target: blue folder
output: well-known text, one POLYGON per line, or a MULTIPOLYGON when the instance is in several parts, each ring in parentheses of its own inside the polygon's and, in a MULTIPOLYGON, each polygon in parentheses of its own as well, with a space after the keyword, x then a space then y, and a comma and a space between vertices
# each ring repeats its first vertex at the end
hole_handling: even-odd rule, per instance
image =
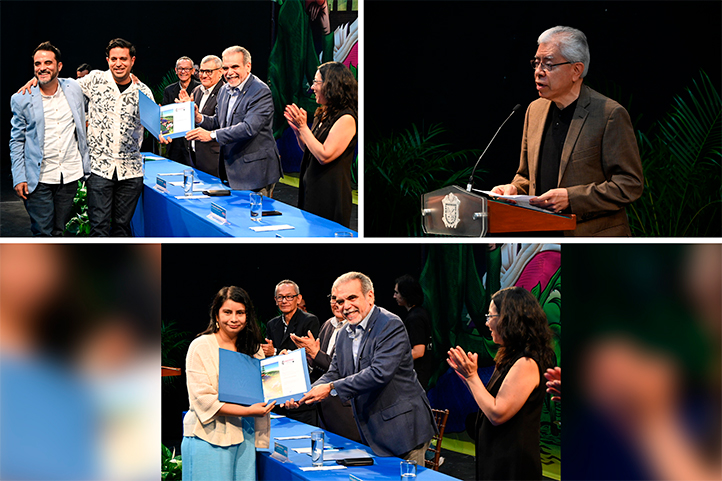
MULTIPOLYGON (((305 349, 301 348, 284 355, 264 359, 265 368, 262 372, 261 360, 241 353, 219 348, 219 401, 244 405, 275 401, 280 404, 291 399, 299 400, 303 395, 310 390, 310 381, 306 358, 305 349), (303 376, 303 390, 294 392, 287 392, 280 395, 270 395, 266 397, 263 379, 265 375, 267 379, 273 378, 275 370, 273 366, 280 363, 296 363, 295 369, 303 376)), ((274 379, 278 380, 277 375, 274 379)))
POLYGON ((142 92, 139 92, 139 107, 141 124, 153 135, 158 139, 162 129, 165 138, 172 139, 185 136, 187 132, 195 127, 195 109, 192 102, 186 102, 182 104, 176 104, 164 106, 163 108, 170 107, 179 106, 190 103, 189 107, 191 110, 191 129, 182 131, 176 131, 167 135, 161 124, 161 108, 154 100, 150 98, 142 92))

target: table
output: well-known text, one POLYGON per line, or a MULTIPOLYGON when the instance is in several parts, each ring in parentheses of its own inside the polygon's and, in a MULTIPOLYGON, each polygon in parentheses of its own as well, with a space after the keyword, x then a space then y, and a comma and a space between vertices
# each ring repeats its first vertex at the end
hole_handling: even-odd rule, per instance
MULTIPOLYGON (((318 479, 340 481, 349 481, 349 474, 353 474, 363 481, 382 480, 396 480, 400 478, 400 459, 395 457, 379 457, 374 455, 370 448, 329 432, 325 431, 325 444, 346 449, 361 449, 366 451, 374 457, 374 465, 327 471, 301 471, 299 467, 311 466, 311 459, 310 455, 297 453, 291 448, 310 447, 310 439, 280 441, 289 448, 289 463, 283 463, 271 457, 273 450, 275 437, 280 437, 308 435, 313 431, 322 429, 284 417, 271 420, 271 440, 269 449, 257 449, 257 471, 259 481, 312 480, 318 479)), ((416 478, 421 481, 451 481, 457 479, 444 474, 419 466, 416 478)), ((329 466, 336 465, 335 461, 328 461, 323 464, 329 466)))
MULTIPOLYGON (((357 233, 339 224, 273 199, 263 197, 263 211, 279 211, 283 215, 263 217, 260 222, 250 221, 250 191, 232 191, 230 196, 195 199, 177 199, 176 196, 183 196, 183 189, 181 185, 170 185, 171 182, 182 182, 182 175, 162 176, 167 182, 167 193, 155 189, 157 174, 180 173, 189 167, 144 151, 145 161, 144 190, 131 223, 134 235, 138 237, 248 237, 252 238, 285 237, 334 237, 337 232, 350 232, 357 238, 357 233), (222 225, 207 217, 211 211, 211 203, 216 203, 227 210, 227 224, 222 225), (254 232, 249 227, 280 225, 286 224, 295 228, 287 230, 273 230, 265 232, 254 232)), ((202 186, 196 185, 193 190, 204 190, 224 188, 220 179, 195 169, 195 180, 202 182, 202 186)))

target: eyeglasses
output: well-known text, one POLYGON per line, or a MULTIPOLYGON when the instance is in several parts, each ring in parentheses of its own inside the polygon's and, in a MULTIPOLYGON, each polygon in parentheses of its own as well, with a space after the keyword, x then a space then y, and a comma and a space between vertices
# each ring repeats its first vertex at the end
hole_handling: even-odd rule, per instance
POLYGON ((543 62, 539 59, 533 59, 529 61, 533 69, 535 70, 541 66, 541 70, 549 72, 553 70, 554 67, 567 64, 571 64, 574 63, 569 61, 560 63, 553 64, 549 61, 543 62))
POLYGON ((282 296, 280 295, 275 297, 275 299, 277 302, 281 302, 285 300, 285 301, 289 302, 293 300, 294 298, 298 296, 298 294, 294 295, 288 296, 282 296))
POLYGON ((312 83, 312 84, 316 85, 314 84, 322 84, 323 82, 323 80, 316 80, 314 79, 312 83))
POLYGON ((489 313, 485 314, 486 319, 488 322, 491 318, 498 317, 500 316, 497 314, 487 314, 489 313))
POLYGON ((203 69, 199 70, 199 75, 201 76, 206 75, 210 75, 215 71, 220 69, 221 68, 217 68, 213 69, 203 69))
POLYGON ((178 67, 177 70, 179 72, 190 72, 195 69, 193 67, 189 68, 178 67))

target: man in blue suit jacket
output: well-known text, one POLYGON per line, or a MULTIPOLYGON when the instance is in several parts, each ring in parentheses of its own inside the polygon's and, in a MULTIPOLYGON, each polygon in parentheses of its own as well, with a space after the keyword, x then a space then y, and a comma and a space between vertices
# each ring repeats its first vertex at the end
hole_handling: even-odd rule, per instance
POLYGON ((276 182, 282 175, 280 157, 273 134, 272 125, 274 110, 271 92, 268 86, 251 73, 251 55, 244 47, 234 46, 226 49, 222 55, 224 76, 227 82, 219 91, 215 115, 207 116, 200 114, 196 108, 196 123, 200 126, 188 132, 185 139, 206 142, 216 140, 221 146, 221 178, 227 177, 231 188, 241 190, 252 190, 270 197, 276 182))
POLYGON ((86 126, 83 93, 74 79, 57 79, 62 66, 60 51, 48 42, 44 42, 33 51, 34 72, 39 85, 32 87, 30 95, 14 94, 11 99, 11 108, 13 113, 10 145, 11 153, 13 184, 16 192, 23 200, 31 220, 32 235, 62 235, 66 224, 70 218, 78 181, 90 174, 89 154, 86 139, 86 126))
POLYGON ((423 466, 424 456, 432 437, 437 431, 429 403, 413 369, 411 346, 403 323, 398 316, 374 305, 373 285, 368 277, 358 272, 349 272, 339 277, 334 283, 332 292, 348 323, 347 328, 339 333, 335 353, 330 368, 296 404, 293 400, 286 403, 287 407, 318 402, 330 396, 339 396, 343 401, 351 399, 355 419, 363 442, 369 445, 376 454, 382 456, 395 456, 415 461, 423 466))

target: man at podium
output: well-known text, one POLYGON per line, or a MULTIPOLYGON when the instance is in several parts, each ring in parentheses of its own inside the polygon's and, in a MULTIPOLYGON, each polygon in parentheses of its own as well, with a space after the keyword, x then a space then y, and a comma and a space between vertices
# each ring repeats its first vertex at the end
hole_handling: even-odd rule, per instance
POLYGON ((564 234, 575 236, 631 236, 625 207, 641 196, 643 188, 642 166, 634 132, 628 112, 620 105, 582 84, 588 71, 590 58, 586 35, 577 29, 558 26, 545 31, 538 38, 538 51, 531 61, 540 98, 531 103, 526 111, 519 168, 511 183, 494 187, 491 192, 505 195, 528 194, 536 197, 530 201, 533 205, 558 213, 577 214, 577 228, 564 234))

